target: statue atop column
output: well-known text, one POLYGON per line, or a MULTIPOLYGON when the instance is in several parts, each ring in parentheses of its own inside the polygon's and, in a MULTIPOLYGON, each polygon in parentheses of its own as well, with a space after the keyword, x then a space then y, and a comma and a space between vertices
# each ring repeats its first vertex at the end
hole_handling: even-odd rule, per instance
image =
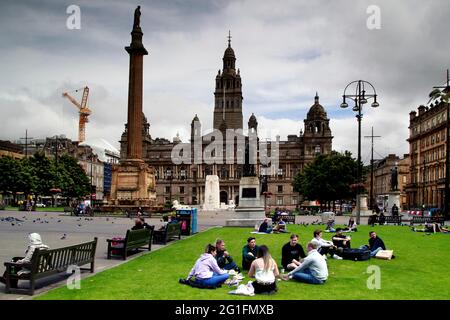
POLYGON ((141 14, 140 10, 140 6, 139 5, 136 9, 134 14, 134 18, 133 29, 138 28, 140 28, 140 18, 141 14))
POLYGON ((395 169, 391 169, 391 191, 397 191, 398 189, 398 174, 397 167, 393 168, 395 169))
POLYGON ((255 170, 255 166, 254 164, 250 164, 250 152, 249 148, 250 148, 249 142, 246 138, 245 147, 245 162, 243 168, 243 177, 251 177, 256 176, 255 170))

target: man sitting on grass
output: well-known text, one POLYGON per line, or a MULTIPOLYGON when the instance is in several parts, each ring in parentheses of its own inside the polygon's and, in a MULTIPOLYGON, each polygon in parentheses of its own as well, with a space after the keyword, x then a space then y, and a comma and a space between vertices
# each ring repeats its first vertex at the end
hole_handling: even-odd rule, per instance
POLYGON ((298 242, 298 235, 292 234, 290 237, 290 241, 282 247, 282 267, 286 270, 292 270, 299 266, 302 260, 306 255, 302 246, 298 242))
POLYGON ((293 270, 287 275, 282 276, 282 279, 288 281, 286 280, 293 279, 302 282, 310 284, 324 284, 328 277, 328 270, 326 261, 322 255, 317 251, 317 243, 310 242, 307 247, 308 255, 298 267, 293 270))
POLYGON ((259 248, 256 244, 256 239, 253 237, 249 237, 247 240, 247 244, 243 247, 242 254, 242 269, 245 270, 249 270, 252 262, 256 259, 259 248))
POLYGON ((341 249, 350 248, 350 243, 351 237, 344 235, 343 232, 342 228, 338 228, 337 227, 335 236, 333 236, 332 240, 334 245, 338 248, 343 248, 341 249))
POLYGON ((313 234, 314 238, 310 242, 316 244, 317 251, 321 254, 324 255, 325 260, 326 259, 326 255, 328 252, 333 259, 342 260, 342 257, 341 257, 336 254, 337 252, 337 247, 331 241, 325 240, 322 237, 322 231, 320 230, 315 230, 313 234))
POLYGON ((375 231, 370 231, 369 234, 370 237, 368 243, 370 244, 361 246, 360 249, 368 249, 372 252, 370 254, 372 258, 373 257, 381 250, 386 250, 385 244, 384 243, 382 239, 378 237, 375 231))
POLYGON ((216 258, 219 267, 225 270, 232 270, 232 269, 239 273, 240 271, 239 267, 236 264, 233 260, 231 256, 225 248, 225 244, 224 240, 220 239, 216 239, 216 249, 217 249, 215 258, 216 258))

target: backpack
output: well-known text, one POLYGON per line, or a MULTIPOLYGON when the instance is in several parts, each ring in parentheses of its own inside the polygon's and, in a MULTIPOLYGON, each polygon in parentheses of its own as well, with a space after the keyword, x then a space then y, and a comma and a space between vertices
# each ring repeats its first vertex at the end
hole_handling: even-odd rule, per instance
POLYGON ((342 253, 342 258, 346 260, 362 261, 369 260, 371 256, 370 255, 370 250, 366 249, 355 249, 345 248, 342 253))

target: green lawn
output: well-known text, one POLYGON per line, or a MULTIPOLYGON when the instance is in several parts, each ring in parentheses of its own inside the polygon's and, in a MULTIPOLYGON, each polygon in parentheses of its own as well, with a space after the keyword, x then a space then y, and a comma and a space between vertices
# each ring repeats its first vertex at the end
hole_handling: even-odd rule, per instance
MULTIPOLYGON (((278 284, 279 291, 273 296, 259 295, 252 297, 231 295, 227 293, 232 289, 226 286, 213 290, 192 288, 178 283, 178 279, 186 276, 207 243, 212 243, 219 237, 225 240, 228 249, 239 265, 241 261, 241 250, 251 230, 243 228, 215 228, 142 256, 129 262, 82 280, 80 290, 70 290, 65 287, 57 288, 35 299, 147 299, 158 300, 215 299, 219 300, 232 299, 313 299, 450 299, 450 278, 448 269, 450 265, 450 234, 428 234, 411 232, 409 227, 387 226, 360 226, 358 232, 352 234, 352 248, 367 243, 369 230, 375 230, 384 241, 388 249, 393 249, 397 259, 386 261, 377 259, 361 262, 328 259, 329 278, 326 284, 317 286, 299 283, 292 280, 288 282, 282 281, 278 284), (379 266, 381 271, 381 289, 373 290, 366 288, 369 275, 366 268, 371 265, 379 266)), ((289 234, 274 234, 270 235, 256 235, 257 244, 267 244, 274 258, 280 263, 281 246, 289 240, 289 234)), ((299 234, 303 248, 311 238, 315 226, 296 226, 288 225, 288 230, 299 234)), ((331 239, 331 234, 324 233, 325 239, 331 239)), ((244 284, 250 279, 245 277, 244 284)))

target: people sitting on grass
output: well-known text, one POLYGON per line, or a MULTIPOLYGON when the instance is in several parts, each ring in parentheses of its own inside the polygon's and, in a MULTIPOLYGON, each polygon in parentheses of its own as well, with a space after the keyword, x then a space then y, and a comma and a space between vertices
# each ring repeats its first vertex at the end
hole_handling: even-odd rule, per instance
POLYGON ((412 230, 413 231, 418 232, 437 233, 450 233, 450 231, 449 229, 442 226, 438 223, 433 222, 429 222, 424 225, 424 228, 417 228, 413 227, 412 230))
POLYGON ((335 222, 333 218, 329 218, 327 222, 326 229, 327 232, 335 232, 334 226, 335 224, 335 222))
POLYGON ((255 280, 252 284, 254 288, 254 293, 257 294, 265 293, 272 294, 277 291, 276 280, 280 275, 279 272, 278 267, 275 261, 272 257, 267 246, 265 245, 261 245, 258 250, 257 257, 251 264, 248 274, 249 278, 255 278, 255 280))
POLYGON ((323 255, 317 251, 317 243, 311 242, 307 244, 308 255, 299 266, 287 274, 281 277, 285 280, 293 279, 302 282, 310 284, 324 284, 328 277, 328 269, 326 261, 323 255))
POLYGON ((338 248, 343 248, 341 249, 350 248, 350 245, 351 237, 344 235, 343 232, 342 228, 337 228, 336 230, 336 234, 333 236, 332 241, 334 245, 338 248))
POLYGON ((334 259, 340 260, 343 258, 338 255, 337 254, 338 251, 336 246, 334 245, 332 241, 324 240, 322 237, 322 231, 320 230, 315 230, 313 234, 314 238, 310 241, 316 244, 317 249, 320 254, 324 255, 325 260, 327 252, 334 259))
POLYGON ((219 267, 215 258, 216 254, 216 248, 213 244, 208 244, 205 249, 205 251, 196 262, 194 266, 191 270, 185 281, 189 281, 195 276, 195 284, 205 287, 216 287, 220 285, 226 281, 229 276, 227 272, 219 267))
POLYGON ((306 255, 302 246, 298 242, 298 234, 291 234, 289 242, 285 244, 282 248, 282 267, 286 270, 292 270, 299 266, 302 260, 306 255))
POLYGON ((281 215, 278 219, 276 226, 272 229, 273 233, 284 233, 288 232, 287 230, 286 223, 282 217, 281 215))
POLYGON ((346 227, 341 230, 344 232, 356 232, 357 230, 357 225, 353 217, 350 217, 348 223, 346 227))
POLYGON ((145 219, 141 216, 140 216, 135 219, 135 225, 130 229, 133 230, 138 230, 143 229, 145 228, 150 229, 153 227, 149 225, 145 222, 145 219))
POLYGON ((224 240, 220 239, 216 239, 216 255, 215 257, 217 261, 218 266, 222 269, 227 270, 234 270, 239 273, 240 271, 239 267, 236 264, 229 253, 225 248, 225 244, 224 240))
POLYGON ((265 233, 271 233, 272 231, 272 227, 268 225, 270 220, 269 218, 265 218, 263 222, 261 224, 258 230, 258 232, 265 233))
POLYGON ((370 254, 372 258, 373 257, 381 250, 387 250, 383 241, 380 237, 378 237, 375 231, 370 231, 369 234, 370 237, 368 241, 368 243, 370 244, 361 246, 360 249, 368 249, 372 252, 370 254))
MULTIPOLYGON (((18 264, 22 264, 24 265, 29 264, 36 249, 43 250, 48 250, 50 246, 43 244, 41 237, 38 233, 32 233, 28 235, 28 242, 29 242, 25 257, 22 258, 20 257, 13 258, 12 261, 18 264)), ((24 274, 30 273, 30 270, 25 267, 15 266, 15 273, 19 275, 24 274)), ((18 283, 18 279, 10 279, 10 288, 17 288, 18 283)), ((0 282, 7 284, 5 279, 6 275, 6 270, 4 274, 0 279, 0 282)))
POLYGON ((259 248, 256 244, 256 239, 253 237, 249 237, 247 240, 247 244, 243 247, 242 254, 242 270, 249 270, 252 262, 256 259, 259 248))

